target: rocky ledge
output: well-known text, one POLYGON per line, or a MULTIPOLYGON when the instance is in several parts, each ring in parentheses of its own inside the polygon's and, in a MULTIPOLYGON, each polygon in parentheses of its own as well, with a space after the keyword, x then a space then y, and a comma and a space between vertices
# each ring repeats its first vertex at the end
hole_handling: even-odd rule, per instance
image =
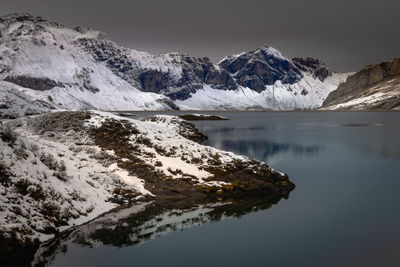
POLYGON ((184 115, 180 115, 179 118, 189 121, 207 120, 230 120, 227 118, 222 116, 214 115, 195 114, 194 114, 182 114, 184 115))
POLYGON ((26 249, 32 250, 38 246, 39 242, 51 239, 65 230, 93 219, 104 213, 123 205, 135 205, 139 202, 155 200, 160 201, 180 201, 184 199, 218 201, 251 195, 272 196, 287 198, 294 185, 285 174, 271 169, 266 164, 200 144, 207 138, 192 124, 174 116, 154 116, 136 120, 119 117, 108 113, 93 111, 69 111, 22 118, 5 122, 0 128, 0 233, 1 259, 20 254, 26 255, 26 249))

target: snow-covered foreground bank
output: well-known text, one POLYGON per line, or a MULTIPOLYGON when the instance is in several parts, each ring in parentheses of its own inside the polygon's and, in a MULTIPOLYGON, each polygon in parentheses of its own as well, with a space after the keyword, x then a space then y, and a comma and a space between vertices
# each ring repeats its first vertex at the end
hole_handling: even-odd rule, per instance
POLYGON ((179 118, 170 116, 155 116, 138 120, 128 119, 102 112, 67 111, 51 113, 4 122, 0 134, 0 232, 2 240, 18 240, 22 242, 30 242, 36 239, 42 241, 50 239, 62 231, 93 219, 103 213, 124 204, 135 205, 148 201, 163 199, 175 200, 189 197, 202 198, 221 198, 253 193, 286 196, 295 187, 288 179, 287 175, 271 170, 266 164, 200 144, 206 137, 191 124, 179 118))

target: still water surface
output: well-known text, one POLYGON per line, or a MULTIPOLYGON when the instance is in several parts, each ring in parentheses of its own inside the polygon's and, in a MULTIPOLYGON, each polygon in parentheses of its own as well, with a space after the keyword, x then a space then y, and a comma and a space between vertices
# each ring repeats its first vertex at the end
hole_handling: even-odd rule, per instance
MULTIPOLYGON (((400 266, 400 113, 384 112, 233 112, 212 112, 228 117, 230 121, 200 121, 194 123, 209 136, 208 145, 241 154, 266 162, 271 166, 288 174, 297 187, 287 200, 282 200, 270 208, 252 212, 239 218, 231 217, 220 221, 203 224, 169 234, 140 244, 120 247, 105 245, 93 248, 70 242, 63 253, 56 254, 49 266, 260 266, 400 266)), ((139 117, 149 113, 134 113, 139 117)))

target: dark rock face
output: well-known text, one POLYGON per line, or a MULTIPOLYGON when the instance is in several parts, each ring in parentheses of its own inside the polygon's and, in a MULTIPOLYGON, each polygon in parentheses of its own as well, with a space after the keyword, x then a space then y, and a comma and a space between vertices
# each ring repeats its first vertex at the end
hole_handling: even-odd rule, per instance
POLYGON ((158 93, 158 92, 166 90, 169 78, 168 75, 156 70, 149 70, 144 72, 139 75, 139 79, 141 83, 142 87, 142 90, 146 92, 153 92, 158 93))
POLYGON ((163 99, 161 99, 155 100, 159 103, 166 105, 166 106, 171 108, 173 110, 180 110, 180 109, 172 100, 165 98, 163 99))
POLYGON ((99 92, 99 89, 92 85, 91 82, 89 72, 91 71, 87 68, 84 68, 74 75, 74 79, 78 80, 82 84, 83 88, 93 93, 99 92))
MULTIPOLYGON (((191 61, 196 58, 191 58, 187 64, 188 68, 186 69, 192 69, 198 78, 203 82, 207 84, 212 85, 213 88, 220 89, 233 90, 237 88, 236 84, 232 78, 227 72, 223 70, 221 71, 217 70, 210 60, 209 58, 205 57, 201 59, 197 59, 197 61, 191 61)), ((188 57, 184 58, 187 59, 188 57)))
MULTIPOLYGON (((236 89, 237 85, 231 76, 225 70, 219 71, 207 57, 199 58, 191 57, 181 54, 170 54, 166 55, 171 65, 179 66, 182 70, 181 77, 177 77, 172 71, 161 71, 161 69, 149 69, 141 64, 137 59, 131 57, 129 50, 120 48, 110 41, 82 38, 78 40, 79 45, 83 46, 85 50, 91 53, 95 60, 102 62, 106 62, 108 68, 110 68, 114 73, 142 91, 149 92, 160 93, 170 97, 172 100, 181 99, 186 99, 198 89, 202 88, 204 84, 210 84, 214 89, 232 90, 236 89)), ((152 56, 151 60, 156 60, 156 56, 152 56)))
POLYGON ((314 78, 318 78, 321 81, 323 81, 328 77, 332 75, 331 71, 326 68, 325 64, 318 60, 313 58, 308 57, 306 58, 293 58, 292 60, 296 67, 303 71, 309 72, 312 73, 314 78))
POLYGON ((57 86, 61 87, 65 87, 63 85, 52 80, 47 78, 40 78, 24 76, 7 76, 4 80, 18 85, 23 87, 30 88, 35 90, 44 91, 49 90, 57 86))
MULTIPOLYGON (((375 65, 371 65, 366 67, 360 71, 348 77, 345 83, 340 84, 336 90, 331 92, 323 103, 323 107, 338 104, 346 100, 349 100, 361 96, 367 92, 371 87, 389 80, 390 79, 394 78, 398 79, 400 74, 400 58, 396 58, 391 62, 384 62, 380 64, 375 65)), ((394 89, 400 87, 395 84, 390 86, 394 89)))
POLYGON ((220 116, 214 115, 195 114, 184 114, 179 116, 181 119, 189 121, 209 120, 229 120, 228 118, 220 116))
POLYGON ((220 62, 219 65, 233 76, 237 83, 250 88, 258 92, 264 91, 266 85, 272 85, 279 80, 284 84, 293 84, 300 80, 303 77, 300 70, 290 61, 270 52, 272 48, 264 47, 263 48, 236 56, 227 58, 220 62))

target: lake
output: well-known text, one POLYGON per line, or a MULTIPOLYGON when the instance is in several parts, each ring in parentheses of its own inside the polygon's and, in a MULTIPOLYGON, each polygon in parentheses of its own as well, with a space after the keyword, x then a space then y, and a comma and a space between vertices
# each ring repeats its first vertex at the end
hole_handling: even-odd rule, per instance
MULTIPOLYGON (((229 121, 199 121, 193 122, 210 137, 205 144, 240 154, 265 162, 272 167, 288 174, 296 186, 288 198, 278 201, 263 200, 258 202, 249 199, 245 204, 226 206, 211 213, 212 205, 181 212, 170 209, 161 214, 146 215, 146 222, 138 222, 141 218, 127 219, 120 228, 111 226, 112 231, 90 242, 82 236, 67 239, 53 254, 47 266, 270 266, 400 266, 400 113, 392 112, 201 112, 229 117, 229 121), (154 225, 147 221, 171 221, 162 228, 150 230, 154 225), (145 238, 137 240, 138 233, 145 238), (136 232, 136 242, 131 241, 136 232), (133 229, 140 226, 140 231, 133 229)), ((138 112, 133 114, 138 117, 153 113, 138 112)), ((90 229, 81 231, 86 234, 90 229)))

